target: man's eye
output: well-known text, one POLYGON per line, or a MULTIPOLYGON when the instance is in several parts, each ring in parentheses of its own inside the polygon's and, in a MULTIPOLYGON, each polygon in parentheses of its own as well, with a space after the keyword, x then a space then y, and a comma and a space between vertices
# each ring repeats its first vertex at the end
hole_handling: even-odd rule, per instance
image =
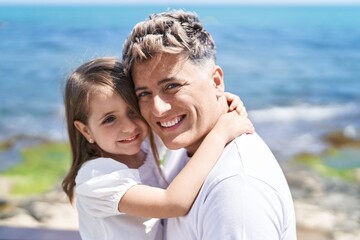
POLYGON ((178 87, 181 86, 180 84, 176 83, 171 83, 166 85, 166 89, 173 89, 178 87))
POLYGON ((138 99, 146 96, 150 94, 151 93, 147 92, 143 91, 145 92, 141 92, 137 94, 137 97, 138 99))
POLYGON ((107 124, 111 123, 115 121, 115 117, 113 116, 109 116, 107 117, 103 120, 103 124, 107 124))

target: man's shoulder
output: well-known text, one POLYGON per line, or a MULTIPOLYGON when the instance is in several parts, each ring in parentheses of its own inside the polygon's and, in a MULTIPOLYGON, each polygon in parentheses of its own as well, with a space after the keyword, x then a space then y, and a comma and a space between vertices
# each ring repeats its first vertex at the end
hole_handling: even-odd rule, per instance
POLYGON ((243 166, 241 157, 237 149, 236 143, 237 139, 235 139, 227 145, 217 162, 205 180, 204 185, 202 189, 213 189, 215 185, 230 177, 236 176, 242 173, 243 166))
POLYGON ((244 173, 249 176, 253 177, 270 184, 280 184, 284 181, 285 183, 283 173, 277 160, 272 152, 266 143, 262 139, 258 134, 248 134, 250 135, 241 136, 235 140, 235 144, 238 152, 241 157, 241 160, 244 173))
POLYGON ((252 133, 254 134, 244 134, 239 137, 237 137, 234 141, 237 146, 238 150, 242 155, 245 153, 251 153, 253 154, 257 153, 257 155, 262 155, 262 156, 266 155, 269 157, 273 157, 273 155, 270 149, 266 143, 264 141, 257 133, 252 133))
POLYGON ((209 189, 213 189, 215 184, 216 185, 220 183, 225 184, 229 182, 235 183, 232 181, 224 181, 227 179, 235 177, 238 178, 239 185, 247 179, 254 179, 272 187, 276 187, 284 184, 284 180, 283 173, 276 159, 266 144, 261 138, 260 136, 256 134, 245 134, 233 140, 225 149, 219 160, 210 173, 207 178, 204 185, 209 189))
POLYGON ((251 161, 255 158, 259 156, 259 159, 263 159, 265 155, 269 155, 273 157, 272 153, 264 142, 258 134, 254 133, 255 134, 244 134, 236 138, 228 144, 225 148, 213 170, 211 173, 214 173, 214 175, 223 175, 225 178, 235 174, 242 173, 246 164, 246 162, 251 161))

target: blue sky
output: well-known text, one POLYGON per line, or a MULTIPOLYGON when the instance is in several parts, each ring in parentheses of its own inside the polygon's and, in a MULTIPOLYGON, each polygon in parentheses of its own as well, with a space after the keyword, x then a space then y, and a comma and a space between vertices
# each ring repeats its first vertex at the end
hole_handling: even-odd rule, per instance
POLYGON ((0 0, 0 4, 5 3, 9 3, 13 4, 24 3, 29 4, 33 3, 40 4, 101 4, 107 3, 114 4, 114 3, 121 4, 127 3, 138 4, 160 4, 162 3, 167 4, 171 3, 186 4, 192 4, 196 1, 196 4, 214 4, 218 3, 223 4, 227 3, 250 4, 360 4, 360 0, 195 0, 175 0, 171 1, 167 0, 114 0, 0 0))

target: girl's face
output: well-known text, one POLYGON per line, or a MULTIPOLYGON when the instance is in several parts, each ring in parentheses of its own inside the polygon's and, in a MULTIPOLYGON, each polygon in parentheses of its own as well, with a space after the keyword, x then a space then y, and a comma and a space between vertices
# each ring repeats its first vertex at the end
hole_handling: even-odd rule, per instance
POLYGON ((90 143, 95 142, 104 152, 105 156, 111 157, 117 159, 118 156, 121 160, 121 155, 133 155, 139 153, 141 144, 146 137, 148 132, 147 126, 136 113, 131 110, 122 98, 117 93, 110 89, 105 87, 100 87, 98 91, 93 95, 90 101, 90 110, 88 118, 88 124, 86 125, 76 120, 74 123, 76 127, 90 143))

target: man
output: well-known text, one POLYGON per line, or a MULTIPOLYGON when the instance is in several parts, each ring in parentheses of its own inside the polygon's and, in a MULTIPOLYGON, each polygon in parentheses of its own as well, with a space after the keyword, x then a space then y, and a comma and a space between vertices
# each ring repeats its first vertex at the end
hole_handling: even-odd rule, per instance
MULTIPOLYGON (((147 20, 136 25, 124 45, 123 59, 133 80, 142 115, 151 127, 169 149, 185 148, 189 157, 194 153, 206 135, 214 125, 219 116, 227 111, 228 107, 224 92, 223 70, 215 62, 215 45, 210 35, 204 28, 195 14, 181 11, 170 11, 153 15, 147 20)), ((167 220, 166 239, 204 239, 208 240, 231 239, 296 239, 295 214, 291 195, 285 178, 276 160, 267 146, 257 134, 240 136, 228 144, 217 164, 207 178, 192 208, 187 216, 167 220)), ((172 169, 166 169, 170 179, 181 170, 183 162, 172 162, 172 169)))

